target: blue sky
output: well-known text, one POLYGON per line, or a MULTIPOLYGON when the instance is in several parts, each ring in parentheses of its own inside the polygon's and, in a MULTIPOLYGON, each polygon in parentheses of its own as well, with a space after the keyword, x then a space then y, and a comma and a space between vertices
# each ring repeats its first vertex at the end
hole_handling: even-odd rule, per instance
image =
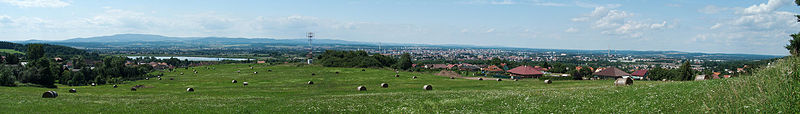
POLYGON ((302 38, 306 32, 315 32, 319 38, 372 42, 436 44, 462 44, 486 46, 502 46, 535 48, 616 50, 669 50, 693 52, 789 55, 783 47, 790 39, 789 34, 800 32, 800 26, 793 17, 800 7, 794 6, 793 0, 744 0, 726 1, 704 0, 644 0, 582 1, 560 0, 553 1, 539 0, 402 0, 361 0, 357 1, 307 0, 258 0, 250 1, 240 0, 200 1, 132 0, 0 0, 0 39, 10 41, 37 39, 42 40, 60 40, 79 37, 89 37, 131 33, 186 37, 207 36, 262 38, 302 38))

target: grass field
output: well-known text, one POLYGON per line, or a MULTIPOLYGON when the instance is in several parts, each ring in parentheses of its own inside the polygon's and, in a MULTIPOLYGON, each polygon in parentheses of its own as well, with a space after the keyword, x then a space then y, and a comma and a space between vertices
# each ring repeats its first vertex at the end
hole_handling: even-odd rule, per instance
POLYGON ((11 49, 0 49, 0 53, 4 53, 15 54, 25 54, 22 52, 11 49))
POLYGON ((165 72, 162 80, 154 78, 121 84, 119 88, 113 88, 109 85, 91 86, 60 86, 56 89, 29 87, 0 87, 0 113, 310 113, 341 113, 345 112, 365 113, 369 112, 380 113, 702 113, 707 112, 798 113, 798 96, 797 73, 787 74, 791 70, 798 71, 797 58, 782 61, 772 67, 759 71, 752 76, 697 82, 676 82, 636 81, 633 86, 614 87, 611 80, 573 81, 554 81, 551 85, 535 79, 511 81, 453 79, 427 74, 401 72, 399 78, 394 76, 394 71, 382 69, 336 68, 313 66, 282 65, 272 66, 254 65, 255 69, 250 71, 248 64, 236 64, 214 65, 215 70, 208 70, 203 67, 197 67, 199 74, 193 74, 190 70, 180 69, 175 72, 165 72), (41 94, 49 90, 59 91, 58 98, 41 98, 41 94), (129 90, 132 86, 141 84, 152 88, 141 88, 136 91, 129 90), (434 90, 423 90, 422 86, 428 84, 432 85, 434 90), (368 91, 357 91, 356 86, 366 86, 368 91), (389 88, 379 88, 380 83, 389 83, 389 88), (185 92, 187 87, 195 88, 196 92, 185 92), (76 88, 78 93, 67 93, 70 88, 76 88), (249 82, 249 86, 243 86, 241 82, 249 82), (315 81, 313 85, 306 84, 307 81, 315 81), (420 77, 412 80, 411 75, 420 77), (231 83, 235 79, 240 83, 231 83), (274 72, 266 72, 270 68, 274 72), (181 71, 186 75, 178 75, 181 71), (241 73, 234 72, 241 69, 241 73))

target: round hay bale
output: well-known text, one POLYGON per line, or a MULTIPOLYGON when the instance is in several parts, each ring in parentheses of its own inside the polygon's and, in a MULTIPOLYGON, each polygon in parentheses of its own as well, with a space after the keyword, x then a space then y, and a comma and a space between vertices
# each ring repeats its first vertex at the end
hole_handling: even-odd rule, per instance
POLYGON ((312 85, 315 83, 312 81, 308 81, 307 84, 312 85))
POLYGON ((478 78, 478 80, 483 80, 483 78, 478 78))
POLYGON ((162 78, 158 78, 158 80, 162 80, 162 78))
POLYGON ((432 90, 432 86, 430 85, 424 85, 423 88, 425 90, 432 90))
POLYGON ((518 81, 518 79, 514 79, 514 81, 518 81))
POLYGON ((117 85, 113 85, 113 88, 117 88, 119 86, 117 85))
POLYGON ((382 83, 379 85, 383 88, 388 88, 388 84, 386 83, 382 83))
POLYGON ((58 96, 57 92, 53 91, 47 91, 43 93, 42 98, 54 98, 58 96))
POLYGON ((455 79, 455 77, 450 77, 450 79, 455 79))
POLYGON ((253 68, 254 67, 250 67, 251 71, 253 68))
POLYGON ((199 72, 195 71, 194 74, 197 74, 199 72))
POLYGON ((192 88, 187 88, 187 90, 185 91, 190 92, 194 92, 194 89, 192 88))
POLYGON ((180 73, 180 75, 184 75, 184 73, 180 73))
POLYGON ((362 86, 358 86, 357 89, 359 91, 365 91, 368 89, 366 87, 362 86))
POLYGON ((72 88, 74 89, 70 89, 69 92, 72 93, 76 93, 77 92, 76 89, 72 88))
POLYGON ((272 72, 272 69, 268 69, 268 72, 272 72))
POLYGON ((544 83, 549 84, 553 83, 552 82, 551 80, 545 80, 544 83))
POLYGON ((498 78, 499 79, 495 79, 498 81, 502 81, 502 79, 498 78))
POLYGON ((316 74, 314 73, 310 74, 313 76, 316 74))
POLYGON ((96 83, 92 83, 89 85, 93 86, 96 86, 96 83))
POLYGON ((417 77, 418 76, 413 76, 412 79, 416 79, 417 77))
POLYGON ((633 81, 631 78, 627 77, 623 78, 617 78, 614 83, 615 86, 623 86, 632 85, 633 81))
POLYGON ((232 80, 232 83, 237 83, 237 80, 232 80))
POLYGON ((147 80, 149 80, 149 78, 144 78, 147 80))
POLYGON ((170 80, 174 80, 174 78, 170 78, 170 80))
POLYGON ((662 79, 662 81, 667 81, 667 79, 662 79))
POLYGON ((243 85, 246 86, 248 85, 248 82, 243 82, 243 85))
POLYGON ((395 77, 401 77, 399 75, 395 75, 395 77))
POLYGON ((237 69, 236 73, 240 73, 242 71, 238 70, 237 69))
POLYGON ((157 76, 159 78, 162 76, 157 76))
POLYGON ((365 69, 360 70, 363 71, 365 71, 365 69))
POLYGON ((133 87, 129 90, 134 91, 138 90, 137 89, 136 87, 133 87))
POLYGON ((258 74, 258 72, 254 72, 254 74, 258 74))
POLYGON ((335 74, 339 74, 338 70, 336 73, 335 71, 335 74))

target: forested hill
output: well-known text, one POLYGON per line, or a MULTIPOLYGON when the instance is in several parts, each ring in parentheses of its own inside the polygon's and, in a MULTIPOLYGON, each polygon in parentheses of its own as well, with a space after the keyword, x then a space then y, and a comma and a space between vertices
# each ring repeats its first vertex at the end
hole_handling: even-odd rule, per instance
MULTIPOLYGON (((60 57, 66 59, 71 58, 77 56, 82 56, 87 59, 99 59, 99 55, 95 53, 89 53, 84 50, 74 48, 66 46, 47 44, 42 44, 45 51, 45 56, 48 57, 60 57)), ((17 51, 23 52, 27 49, 27 45, 33 45, 31 44, 20 44, 8 42, 0 41, 0 49, 11 49, 17 51)))

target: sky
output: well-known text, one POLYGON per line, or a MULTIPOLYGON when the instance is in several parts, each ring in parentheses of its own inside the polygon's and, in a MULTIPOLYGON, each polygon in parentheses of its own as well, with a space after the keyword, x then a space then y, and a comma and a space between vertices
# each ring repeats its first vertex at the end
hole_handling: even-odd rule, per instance
POLYGON ((307 32, 314 32, 317 38, 368 42, 434 44, 461 44, 483 46, 499 46, 533 48, 560 49, 681 51, 689 52, 788 55, 788 51, 783 46, 787 44, 791 34, 800 32, 800 24, 795 16, 800 8, 791 0, 610 0, 555 0, 551 1, 543 0, 355 0, 351 1, 339 0, 210 0, 0 0, 0 39, 5 41, 38 40, 59 40, 120 34, 150 34, 180 37, 205 37, 209 36, 230 37, 289 39, 304 38, 307 32))

